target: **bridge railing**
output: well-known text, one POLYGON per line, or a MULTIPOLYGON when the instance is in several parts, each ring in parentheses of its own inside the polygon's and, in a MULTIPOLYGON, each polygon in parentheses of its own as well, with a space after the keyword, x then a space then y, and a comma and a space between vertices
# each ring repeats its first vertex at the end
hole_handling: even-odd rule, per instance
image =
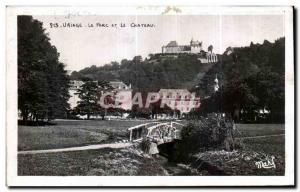
POLYGON ((167 122, 163 123, 155 122, 149 122, 151 123, 146 123, 128 128, 130 132, 129 140, 133 142, 136 142, 141 140, 144 138, 149 138, 161 140, 161 139, 165 140, 169 140, 178 139, 179 137, 180 132, 175 125, 184 126, 183 124, 176 122, 167 122), (158 123, 158 124, 148 127, 146 127, 154 123, 158 123))
POLYGON ((134 142, 142 139, 143 129, 146 129, 147 126, 152 124, 155 123, 160 123, 158 122, 148 122, 150 123, 146 123, 138 125, 128 128, 128 131, 130 131, 130 134, 129 141, 133 141, 134 142))

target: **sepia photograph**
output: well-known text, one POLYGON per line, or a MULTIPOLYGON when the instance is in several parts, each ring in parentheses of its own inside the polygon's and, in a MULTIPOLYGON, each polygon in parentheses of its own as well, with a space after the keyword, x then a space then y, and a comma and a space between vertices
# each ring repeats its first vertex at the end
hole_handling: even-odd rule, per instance
POLYGON ((117 186, 121 185, 158 186, 177 186, 276 185, 294 185, 294 98, 293 27, 293 7, 245 7, 193 8, 166 6, 162 7, 116 7, 110 15, 107 11, 83 7, 72 8, 64 7, 53 8, 7 7, 8 30, 12 32, 8 37, 7 90, 8 114, 7 118, 8 176, 9 183, 19 186, 36 185, 85 185, 117 186), (226 176, 237 176, 243 180, 240 184, 226 176), (81 176, 71 182, 70 178, 60 176, 81 176), (143 184, 143 176, 153 176, 143 184), (40 184, 31 182, 38 178, 43 178, 40 184), (106 176, 130 176, 128 181, 122 177, 110 177, 106 176), (247 180, 247 175, 257 179, 247 180), (93 183, 88 178, 99 181, 93 183), (61 184, 65 178, 69 181, 61 184))

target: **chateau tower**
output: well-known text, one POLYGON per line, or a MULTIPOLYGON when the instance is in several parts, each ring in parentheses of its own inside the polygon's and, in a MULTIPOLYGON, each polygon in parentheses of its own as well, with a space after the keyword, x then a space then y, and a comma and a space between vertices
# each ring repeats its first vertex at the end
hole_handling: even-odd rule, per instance
POLYGON ((190 42, 191 52, 192 53, 200 53, 200 52, 202 49, 202 42, 192 40, 194 39, 192 38, 190 42))

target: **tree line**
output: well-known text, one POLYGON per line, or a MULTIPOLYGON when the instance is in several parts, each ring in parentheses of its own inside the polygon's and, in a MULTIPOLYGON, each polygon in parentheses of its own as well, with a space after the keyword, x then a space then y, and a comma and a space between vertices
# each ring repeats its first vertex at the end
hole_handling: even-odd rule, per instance
MULTIPOLYGON (((88 77, 94 80, 113 80, 118 79, 128 84, 132 84, 135 91, 157 91, 161 88, 187 88, 191 91, 196 91, 201 98, 202 104, 199 110, 194 111, 191 116, 205 115, 214 112, 219 112, 226 113, 234 117, 235 121, 248 122, 284 122, 285 82, 285 38, 279 38, 273 43, 266 40, 261 44, 256 44, 252 43, 248 46, 244 47, 228 48, 222 55, 218 55, 219 62, 212 64, 205 64, 200 62, 197 55, 183 54, 171 54, 167 55, 157 54, 150 54, 148 58, 144 58, 137 56, 130 60, 122 60, 121 63, 115 62, 100 67, 94 66, 88 67, 77 72, 72 72, 71 79, 80 79, 88 77), (213 92, 214 80, 218 76, 220 89, 217 93, 213 92)), ((148 109, 148 115, 151 114, 148 109)))
POLYGON ((71 79, 78 80, 89 78, 90 79, 100 81, 110 81, 119 80, 129 85, 130 83, 135 91, 143 91, 147 92, 152 91, 157 91, 161 88, 191 88, 205 73, 212 65, 210 64, 204 64, 199 61, 197 55, 183 54, 172 54, 168 55, 154 54, 150 54, 145 59, 140 56, 136 56, 130 60, 124 58, 120 63, 116 62, 112 62, 103 66, 94 66, 87 67, 79 71, 74 71, 71 75, 71 79))
POLYGON ((222 112, 230 114, 236 121, 245 122, 271 122, 284 123, 285 117, 285 38, 279 38, 273 44, 265 40, 262 44, 254 44, 252 43, 247 47, 234 48, 232 54, 224 54, 222 57, 222 61, 210 69, 205 75, 199 84, 200 89, 210 93, 210 96, 202 101, 201 113, 204 114, 212 112, 222 112), (215 93, 211 91, 212 84, 216 74, 218 75, 221 89, 215 93))
MULTIPOLYGON (((120 80, 127 84, 132 84, 134 92, 138 91, 146 93, 150 91, 157 91, 161 88, 187 88, 192 91, 196 91, 202 100, 200 110, 194 111, 194 116, 204 115, 213 112, 225 112, 234 117, 236 121, 251 122, 255 121, 259 118, 266 118, 271 122, 284 122, 285 76, 285 39, 281 38, 272 43, 265 41, 261 44, 252 43, 246 47, 232 48, 232 53, 226 52, 222 55, 218 55, 219 61, 214 64, 201 63, 198 59, 199 55, 183 54, 151 54, 147 57, 136 56, 131 60, 124 59, 120 63, 115 62, 99 67, 94 65, 72 73, 70 77, 67 75, 64 64, 59 61, 59 54, 54 46, 50 44, 50 40, 41 23, 30 16, 18 16, 18 108, 24 121, 31 120, 35 121, 63 117, 69 109, 68 101, 69 97, 68 91, 70 79, 78 80, 107 82, 113 80, 120 80), (215 76, 219 78, 220 89, 216 93, 212 90, 215 76)), ((91 115, 95 110, 103 114, 103 109, 93 109, 94 95, 84 95, 88 89, 94 89, 93 93, 99 93, 99 86, 97 90, 93 84, 87 84, 78 93, 82 101, 78 102, 77 112, 91 115)), ((151 109, 134 109, 136 115, 152 115, 166 110, 159 109, 153 105, 151 109)))

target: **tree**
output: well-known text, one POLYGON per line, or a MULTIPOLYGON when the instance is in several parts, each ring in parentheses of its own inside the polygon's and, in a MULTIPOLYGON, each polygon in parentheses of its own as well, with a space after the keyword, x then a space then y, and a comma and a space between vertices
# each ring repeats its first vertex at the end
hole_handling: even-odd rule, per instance
POLYGON ((251 43, 250 47, 234 48, 231 54, 224 53, 221 58, 221 62, 215 65, 205 74, 200 83, 200 86, 209 97, 203 101, 202 99, 201 113, 210 112, 228 112, 234 117, 236 121, 252 122, 257 119, 258 116, 264 116, 264 121, 268 120, 268 122, 284 122, 284 102, 285 98, 284 67, 284 38, 281 38, 273 43, 266 41, 262 44, 263 45, 251 43), (213 82, 214 75, 218 73, 219 82, 221 89, 216 93, 211 94, 208 88, 212 86, 208 83, 213 82), (267 110, 269 114, 261 114, 261 111, 265 111, 267 110), (216 104, 223 107, 221 108, 215 106, 216 104), (265 119, 267 115, 270 119, 265 119))
POLYGON ((72 73, 72 79, 80 80, 83 76, 88 77, 94 80, 103 81, 114 81, 117 79, 127 84, 132 84, 133 89, 137 91, 147 92, 152 91, 157 91, 161 88, 177 88, 188 87, 186 86, 192 87, 193 82, 198 73, 204 73, 211 65, 201 64, 196 55, 182 54, 176 58, 172 57, 167 57, 163 55, 156 54, 151 56, 148 60, 143 60, 142 56, 134 56, 131 60, 123 59, 119 65, 113 65, 112 63, 96 68, 92 66, 79 71, 76 73, 72 73))
POLYGON ((248 77, 247 82, 251 88, 253 92, 259 99, 257 105, 257 110, 261 110, 264 111, 266 110, 270 112, 270 116, 269 117, 272 122, 284 122, 284 113, 285 97, 284 86, 285 88, 284 81, 284 76, 279 75, 278 73, 270 70, 271 69, 267 69, 263 71, 261 71, 254 76, 248 77))
POLYGON ((18 108, 20 111, 24 121, 26 122, 29 118, 36 121, 46 119, 50 120, 65 113, 69 107, 67 102, 69 97, 68 93, 69 81, 66 71, 63 64, 59 62, 59 54, 54 46, 50 44, 50 39, 47 34, 46 34, 41 22, 35 20, 30 16, 18 16, 18 64, 18 108))
POLYGON ((85 83, 81 86, 77 92, 78 96, 81 100, 79 101, 77 106, 75 109, 79 114, 83 115, 87 115, 87 119, 90 119, 91 114, 99 114, 101 115, 103 120, 108 110, 113 111, 112 108, 114 107, 104 108, 99 102, 102 95, 103 94, 109 92, 112 94, 107 96, 106 95, 104 102, 105 104, 109 104, 114 105, 115 103, 115 94, 117 94, 113 91, 113 87, 106 81, 92 81, 89 79, 85 79, 85 83))
POLYGON ((90 119, 91 114, 95 114, 99 107, 98 100, 98 87, 96 82, 91 81, 87 81, 79 88, 76 94, 78 94, 78 97, 82 100, 78 101, 77 110, 79 110, 79 113, 83 115, 87 115, 87 119, 90 119))

